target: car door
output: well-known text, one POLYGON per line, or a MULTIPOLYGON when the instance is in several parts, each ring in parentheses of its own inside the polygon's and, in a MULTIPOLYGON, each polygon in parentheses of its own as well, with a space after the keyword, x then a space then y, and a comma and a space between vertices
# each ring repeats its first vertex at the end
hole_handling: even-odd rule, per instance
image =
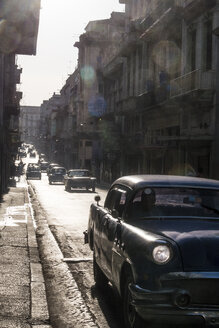
POLYGON ((112 277, 112 263, 113 247, 119 243, 120 236, 121 232, 121 220, 123 212, 125 207, 127 195, 127 190, 119 186, 114 186, 110 192, 109 192, 105 202, 104 208, 106 209, 106 214, 102 217, 101 222, 101 246, 102 254, 101 258, 102 266, 103 270, 109 279, 113 278, 112 277), (115 218, 115 214, 117 214, 115 218))

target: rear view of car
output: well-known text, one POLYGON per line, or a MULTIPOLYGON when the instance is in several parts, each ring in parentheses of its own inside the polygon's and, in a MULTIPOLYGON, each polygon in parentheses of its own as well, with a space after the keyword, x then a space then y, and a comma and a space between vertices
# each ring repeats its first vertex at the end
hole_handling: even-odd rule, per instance
POLYGON ((49 165, 49 163, 45 161, 44 161, 40 163, 41 172, 46 172, 49 165))
POLYGON ((35 164, 29 164, 27 168, 26 174, 26 178, 29 179, 40 179, 41 181, 41 170, 39 166, 35 164))
POLYGON ((57 183, 64 183, 64 177, 66 173, 66 169, 63 167, 53 167, 50 172, 48 176, 49 182, 49 184, 55 183, 59 182, 57 183))

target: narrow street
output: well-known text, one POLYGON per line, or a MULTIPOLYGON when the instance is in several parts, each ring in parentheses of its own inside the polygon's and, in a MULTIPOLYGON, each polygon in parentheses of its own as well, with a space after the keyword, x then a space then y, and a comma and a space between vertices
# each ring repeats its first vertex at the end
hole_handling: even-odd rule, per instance
MULTIPOLYGON (((42 173, 42 180, 28 180, 28 183, 34 192, 36 197, 39 202, 39 206, 45 214, 48 225, 57 243, 73 277, 92 316, 94 321, 98 327, 114 327, 112 328, 122 327, 120 303, 109 284, 108 290, 101 291, 96 288, 93 278, 92 253, 87 245, 84 244, 84 240, 83 231, 87 229, 90 205, 94 200, 96 194, 101 195, 101 200, 100 204, 103 204, 106 194, 106 189, 97 187, 95 193, 81 189, 73 189, 69 192, 65 191, 63 184, 55 184, 49 185, 48 178, 46 173, 42 173)), ((34 160, 27 158, 26 162, 34 160)))

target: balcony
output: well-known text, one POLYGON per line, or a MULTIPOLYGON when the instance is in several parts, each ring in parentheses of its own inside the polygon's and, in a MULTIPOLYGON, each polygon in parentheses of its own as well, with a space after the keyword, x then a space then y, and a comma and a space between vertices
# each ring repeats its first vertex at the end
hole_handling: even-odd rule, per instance
POLYGON ((183 13, 184 18, 186 21, 190 21, 194 19, 211 8, 216 5, 216 0, 184 0, 183 7, 184 8, 183 13))
POLYGON ((172 22, 178 18, 181 14, 181 9, 182 7, 181 0, 171 0, 163 2, 162 2, 152 11, 149 14, 146 18, 142 20, 141 24, 140 24, 144 30, 143 34, 139 37, 145 39, 149 39, 156 35, 157 38, 157 34, 162 33, 163 29, 168 26, 172 27, 172 22))
POLYGON ((129 96, 129 97, 119 102, 118 101, 118 105, 117 110, 119 107, 119 110, 117 111, 124 112, 133 111, 137 109, 137 97, 133 96, 129 96))
POLYGON ((104 76, 108 76, 115 72, 117 75, 118 73, 118 69, 122 66, 124 62, 124 58, 122 57, 116 57, 103 68, 103 74, 104 76))
POLYGON ((135 47, 139 41, 138 42, 139 36, 139 32, 135 31, 130 31, 132 32, 124 33, 122 36, 121 41, 120 39, 120 44, 118 44, 118 54, 123 57, 127 57, 129 53, 129 52, 133 50, 133 47, 135 47))
POLYGON ((153 106, 155 103, 155 96, 154 91, 150 91, 139 95, 137 98, 137 108, 140 110, 142 110, 146 108, 147 107, 153 106))
POLYGON ((215 71, 209 71, 195 70, 193 71, 188 73, 175 79, 170 81, 170 96, 171 98, 188 95, 194 92, 195 91, 214 91, 215 87, 215 82, 216 78, 215 71))

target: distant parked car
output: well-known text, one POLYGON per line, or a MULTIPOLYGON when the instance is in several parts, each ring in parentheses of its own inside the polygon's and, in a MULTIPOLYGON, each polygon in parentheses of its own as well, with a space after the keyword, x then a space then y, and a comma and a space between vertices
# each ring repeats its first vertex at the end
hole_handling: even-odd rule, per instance
POLYGON ((49 162, 43 161, 39 163, 40 169, 41 167, 41 172, 46 172, 49 165, 49 162))
POLYGON ((93 192, 95 192, 96 180, 96 178, 92 176, 89 170, 83 169, 72 169, 68 171, 64 178, 65 190, 70 192, 71 188, 86 188, 86 190, 92 189, 93 192))
POLYGON ((55 167, 57 166, 53 167, 50 171, 49 176, 48 174, 49 184, 51 184, 57 182, 65 183, 64 182, 64 177, 66 173, 66 169, 63 167, 55 167))
POLYGON ((97 286, 105 286, 110 282, 121 297, 123 304, 122 308, 126 328, 137 327, 149 327, 150 321, 158 327, 211 327, 217 327, 219 320, 218 308, 219 304, 218 296, 219 292, 219 181, 192 177, 148 175, 134 175, 120 178, 114 182, 108 192, 103 206, 99 204, 100 196, 95 197, 96 203, 91 204, 88 227, 88 232, 85 232, 85 240, 93 251, 93 263, 94 279, 97 286))
POLYGON ((29 179, 41 179, 41 171, 40 167, 36 164, 30 164, 32 163, 28 164, 26 172, 26 178, 29 179))

